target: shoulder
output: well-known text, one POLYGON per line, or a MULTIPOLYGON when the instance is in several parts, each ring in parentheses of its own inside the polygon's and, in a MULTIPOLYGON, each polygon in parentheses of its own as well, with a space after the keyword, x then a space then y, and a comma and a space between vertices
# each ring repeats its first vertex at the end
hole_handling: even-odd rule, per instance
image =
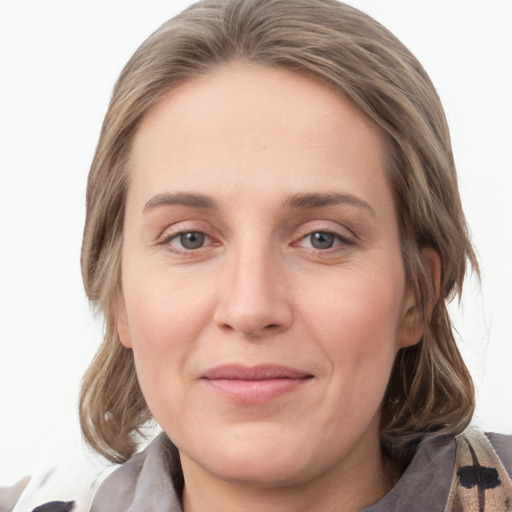
POLYGON ((87 452, 80 443, 69 447, 64 456, 58 457, 54 465, 49 465, 36 471, 10 488, 0 488, 0 511, 25 512, 89 512, 92 499, 100 484, 116 467, 106 461, 87 452))
POLYGON ((468 428, 463 433, 456 437, 456 457, 449 497, 446 512, 480 510, 485 512, 494 510, 507 511, 512 511, 512 481, 511 477, 512 443, 510 436, 498 434, 484 434, 475 428, 468 428))
POLYGON ((430 512, 434 510, 442 510, 446 512, 467 512, 478 510, 485 512, 496 510, 502 512, 511 511, 512 497, 511 477, 512 461, 512 437, 500 434, 485 434, 473 428, 469 428, 459 435, 432 434, 426 435, 415 451, 415 455, 400 479, 394 487, 381 501, 365 509, 364 512, 408 512, 412 510, 416 512, 430 512), (478 508, 483 503, 486 508, 478 508))
POLYGON ((507 472, 509 477, 512 479, 512 435, 507 435, 495 433, 486 433, 486 436, 489 440, 500 461, 504 467, 507 472))
POLYGON ((91 512, 139 512, 143 510, 147 512, 181 512, 180 493, 175 489, 179 488, 181 471, 178 452, 163 432, 152 441, 144 451, 136 455, 116 470, 102 483, 95 496, 91 508, 91 512))
POLYGON ((477 429, 470 427, 461 434, 456 437, 457 449, 457 457, 456 462, 459 466, 464 463, 483 466, 495 467, 504 472, 503 478, 508 479, 512 479, 512 436, 496 433, 484 433, 477 429))

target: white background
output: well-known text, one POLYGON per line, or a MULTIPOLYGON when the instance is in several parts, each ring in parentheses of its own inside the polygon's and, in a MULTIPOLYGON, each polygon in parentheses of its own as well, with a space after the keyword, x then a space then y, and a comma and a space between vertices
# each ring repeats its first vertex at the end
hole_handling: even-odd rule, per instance
MULTIPOLYGON (((8 484, 34 469, 49 464, 70 445, 80 443, 76 409, 79 380, 100 339, 102 327, 89 310, 81 284, 79 260, 87 172, 114 81, 127 59, 147 35, 190 2, 183 0, 0 0, 0 477, 0 483, 8 484)), ((477 424, 489 430, 512 433, 512 329, 510 319, 512 308, 512 0, 352 0, 352 4, 374 16, 392 31, 413 51, 431 75, 445 106, 451 128, 463 202, 481 261, 483 280, 481 290, 472 282, 455 317, 463 351, 478 386, 477 424)))

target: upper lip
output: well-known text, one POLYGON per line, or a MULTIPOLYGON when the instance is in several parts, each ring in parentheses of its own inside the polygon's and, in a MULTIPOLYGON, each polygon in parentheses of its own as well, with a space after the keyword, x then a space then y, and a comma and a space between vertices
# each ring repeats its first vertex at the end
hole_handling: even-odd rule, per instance
POLYGON ((247 366, 240 364, 224 364, 208 370, 201 375, 201 378, 209 380, 218 380, 222 379, 231 380, 260 380, 283 379, 302 379, 312 377, 312 374, 296 369, 280 365, 270 364, 263 364, 252 366, 247 366))

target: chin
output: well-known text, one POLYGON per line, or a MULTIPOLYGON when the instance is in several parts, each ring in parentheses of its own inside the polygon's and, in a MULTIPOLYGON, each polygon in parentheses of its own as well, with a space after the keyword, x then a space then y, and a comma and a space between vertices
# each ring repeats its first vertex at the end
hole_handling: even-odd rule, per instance
POLYGON ((300 484, 311 478, 312 465, 304 447, 307 441, 298 439, 290 432, 279 426, 264 424, 256 424, 235 428, 236 432, 226 432, 221 438, 217 438, 212 448, 200 451, 200 459, 196 457, 196 462, 209 472, 224 480, 258 487, 271 488, 300 484))
POLYGON ((260 450, 258 454, 240 456, 240 454, 225 457, 219 468, 212 468, 212 472, 216 472, 218 477, 226 481, 258 488, 276 488, 303 484, 310 479, 309 470, 302 459, 300 450, 296 450, 292 453, 280 453, 276 456, 275 450, 268 453, 260 450))

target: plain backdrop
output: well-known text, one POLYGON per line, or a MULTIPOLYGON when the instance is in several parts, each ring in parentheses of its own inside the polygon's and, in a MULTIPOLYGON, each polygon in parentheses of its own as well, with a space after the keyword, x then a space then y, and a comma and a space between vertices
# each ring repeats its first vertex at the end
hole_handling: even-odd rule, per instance
MULTIPOLYGON (((35 469, 49 464, 69 446, 80 444, 76 409, 80 377, 101 339, 101 323, 90 311, 80 282, 79 255, 84 214, 86 177, 114 81, 130 55, 154 29, 191 2, 179 0, 0 0, 0 401, 0 483, 9 484, 35 469)), ((351 4, 369 13, 390 29, 412 50, 428 71, 444 103, 451 129, 463 202, 482 266, 482 286, 470 282, 460 307, 451 305, 462 349, 479 391, 475 423, 488 430, 512 433, 512 326, 512 61, 512 0, 351 0, 351 4)))

